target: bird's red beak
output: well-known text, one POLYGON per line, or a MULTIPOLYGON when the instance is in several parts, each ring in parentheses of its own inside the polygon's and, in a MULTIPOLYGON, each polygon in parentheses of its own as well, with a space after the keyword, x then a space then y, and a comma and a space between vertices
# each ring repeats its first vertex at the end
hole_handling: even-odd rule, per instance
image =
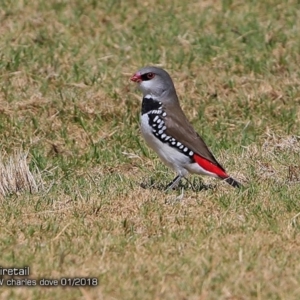
POLYGON ((137 73, 133 75, 130 79, 131 81, 136 82, 138 83, 142 81, 141 74, 139 73, 137 73))

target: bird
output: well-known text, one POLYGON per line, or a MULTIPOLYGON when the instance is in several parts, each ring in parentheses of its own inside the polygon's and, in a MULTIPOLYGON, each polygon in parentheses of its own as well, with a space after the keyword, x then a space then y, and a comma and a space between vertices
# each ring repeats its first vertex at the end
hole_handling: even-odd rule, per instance
POLYGON ((188 174, 208 175, 225 181, 230 185, 237 188, 242 186, 239 182, 228 175, 224 168, 216 159, 200 135, 195 130, 185 115, 180 105, 173 81, 168 72, 161 68, 152 66, 146 66, 137 71, 130 79, 137 84, 143 95, 141 111, 140 126, 142 135, 148 146, 154 150, 165 164, 176 172, 177 176, 167 185, 166 190, 175 189, 178 185, 182 178, 187 178, 188 174))

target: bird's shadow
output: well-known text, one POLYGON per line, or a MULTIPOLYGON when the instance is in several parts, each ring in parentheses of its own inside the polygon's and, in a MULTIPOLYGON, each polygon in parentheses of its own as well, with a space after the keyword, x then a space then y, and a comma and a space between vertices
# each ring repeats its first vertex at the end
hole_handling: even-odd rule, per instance
MULTIPOLYGON (((203 181, 199 180, 199 178, 194 178, 192 181, 184 179, 181 180, 177 187, 172 190, 180 190, 182 189, 187 190, 191 190, 195 192, 199 192, 203 190, 210 190, 215 188, 215 185, 209 184, 204 184, 203 181)), ((151 177, 142 182, 140 185, 143 189, 150 189, 162 191, 167 191, 167 189, 168 185, 164 185, 163 183, 159 182, 155 182, 155 180, 151 177)))

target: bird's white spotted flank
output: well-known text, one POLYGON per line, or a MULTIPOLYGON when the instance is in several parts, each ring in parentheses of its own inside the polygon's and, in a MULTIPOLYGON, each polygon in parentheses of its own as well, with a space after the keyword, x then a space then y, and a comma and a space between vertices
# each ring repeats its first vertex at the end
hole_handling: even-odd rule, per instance
MULTIPOLYGON (((171 137, 166 134, 167 127, 166 126, 163 118, 167 115, 163 110, 162 103, 154 99, 153 99, 151 95, 146 95, 143 101, 147 101, 147 105, 148 109, 142 116, 146 115, 148 118, 148 125, 151 129, 153 135, 157 138, 163 143, 168 143, 172 147, 173 147, 187 156, 192 157, 194 153, 175 139, 175 138, 171 137), (150 109, 153 107, 155 109, 150 109)), ((147 121, 142 125, 146 126, 147 121)))

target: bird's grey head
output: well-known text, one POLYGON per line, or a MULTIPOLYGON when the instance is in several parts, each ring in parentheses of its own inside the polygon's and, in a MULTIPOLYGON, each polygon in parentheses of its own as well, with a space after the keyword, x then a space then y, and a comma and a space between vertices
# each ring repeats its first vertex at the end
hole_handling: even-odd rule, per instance
POLYGON ((173 82, 169 74, 164 70, 160 68, 151 66, 148 66, 141 69, 134 74, 131 78, 131 80, 137 83, 139 87, 143 94, 143 96, 150 95, 155 98, 160 98, 161 102, 164 99, 171 99, 174 95, 173 99, 177 99, 176 93, 173 82))

